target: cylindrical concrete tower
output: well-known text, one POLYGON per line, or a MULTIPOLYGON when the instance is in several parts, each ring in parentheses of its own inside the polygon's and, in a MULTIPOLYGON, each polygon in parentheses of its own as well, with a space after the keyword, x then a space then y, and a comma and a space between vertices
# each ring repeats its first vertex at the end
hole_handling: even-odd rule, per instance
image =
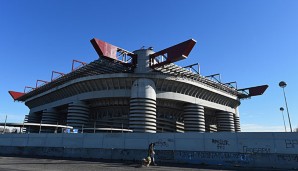
POLYGON ((58 120, 58 115, 54 108, 50 108, 45 110, 44 110, 42 114, 42 123, 45 124, 57 124, 58 120))
POLYGON ((67 121, 67 125, 72 126, 75 128, 81 128, 87 124, 89 119, 89 106, 83 102, 82 101, 78 101, 76 102, 70 103, 68 107, 67 121))
MULTIPOLYGON (((136 132, 145 132, 156 133, 156 98, 155 83, 151 79, 141 78, 136 80, 135 80, 132 86, 131 91, 130 109, 129 122, 129 128, 136 132)), ((135 73, 146 73, 150 72, 149 61, 149 55, 154 52, 151 50, 145 49, 134 51, 134 53, 137 54, 137 66, 135 69, 135 73)))
POLYGON ((184 128, 185 132, 205 132, 205 122, 204 111, 204 107, 200 105, 194 104, 186 104, 184 107, 184 128))
POLYGON ((139 49, 141 50, 137 50, 132 53, 138 54, 137 55, 137 65, 135 69, 134 70, 135 73, 146 73, 150 72, 151 68, 149 66, 149 55, 155 53, 152 50, 148 49, 139 49))
POLYGON ((135 132, 145 132, 156 133, 156 98, 155 85, 153 81, 149 79, 137 79, 133 84, 131 91, 130 109, 129 124, 129 128, 133 130, 135 132))
MULTIPOLYGON (((31 123, 39 123, 40 125, 41 121, 41 114, 39 113, 34 112, 30 111, 29 115, 26 116, 28 116, 27 119, 24 120, 24 122, 31 123)), ((39 128, 35 127, 29 127, 31 126, 25 128, 26 132, 31 133, 37 133, 39 132, 39 128)))
POLYGON ((41 118, 35 113, 31 113, 31 111, 28 116, 28 118, 27 122, 30 123, 40 123, 41 119, 40 121, 41 118))
POLYGON ((219 111, 221 112, 217 112, 216 116, 217 122, 217 131, 220 132, 233 132, 235 131, 234 124, 234 119, 233 115, 234 115, 233 113, 224 111, 219 111))
POLYGON ((241 130, 240 125, 240 121, 238 107, 235 109, 234 120, 235 132, 240 132, 241 130))

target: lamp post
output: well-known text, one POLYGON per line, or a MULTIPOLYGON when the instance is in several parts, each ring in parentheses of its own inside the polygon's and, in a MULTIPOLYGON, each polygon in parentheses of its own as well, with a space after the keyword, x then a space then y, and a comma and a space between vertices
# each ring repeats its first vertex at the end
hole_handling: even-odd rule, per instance
POLYGON ((7 115, 6 114, 5 120, 4 129, 2 134, 6 133, 5 132, 7 119, 7 115))
POLYGON ((291 132, 292 132, 292 128, 291 124, 290 117, 289 113, 288 108, 286 97, 284 88, 287 86, 286 82, 282 81, 279 83, 279 85, 283 90, 284 97, 287 111, 289 122, 291 132))
POLYGON ((284 108, 282 107, 280 107, 280 111, 282 112, 284 127, 285 127, 285 132, 288 132, 286 130, 286 126, 283 112, 284 110, 284 108))

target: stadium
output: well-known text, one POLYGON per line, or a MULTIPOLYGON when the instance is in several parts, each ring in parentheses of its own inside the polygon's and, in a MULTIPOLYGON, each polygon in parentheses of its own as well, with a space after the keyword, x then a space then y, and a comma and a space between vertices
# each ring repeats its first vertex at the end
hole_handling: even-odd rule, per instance
POLYGON ((85 133, 92 132, 136 132, 140 133, 183 132, 241 132, 238 108, 242 99, 263 94, 267 88, 267 85, 238 89, 236 82, 222 83, 219 74, 201 76, 198 63, 185 66, 177 66, 174 62, 186 59, 197 42, 191 39, 154 53, 152 47, 139 49, 131 52, 95 38, 90 41, 100 57, 92 62, 86 63, 74 60, 72 64, 72 72, 65 74, 53 70, 51 81, 37 80, 35 88, 26 86, 24 92, 8 91, 15 101, 24 102, 30 110, 29 114, 25 116, 24 123, 17 126, 22 127, 22 132, 33 133, 42 132, 46 133, 59 132, 69 128, 85 133))

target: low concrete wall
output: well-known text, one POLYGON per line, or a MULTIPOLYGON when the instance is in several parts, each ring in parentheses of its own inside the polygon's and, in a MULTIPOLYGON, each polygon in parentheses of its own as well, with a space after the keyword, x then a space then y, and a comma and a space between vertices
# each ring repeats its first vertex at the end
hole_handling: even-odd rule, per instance
POLYGON ((135 160, 139 160, 147 155, 147 151, 148 145, 152 142, 156 142, 156 160, 166 162, 174 162, 198 164, 224 165, 250 167, 283 168, 298 168, 298 133, 158 133, 154 134, 146 133, 98 133, 96 134, 4 134, 0 135, 0 154, 5 155, 27 155, 46 156, 63 157, 86 158, 112 159, 135 160))

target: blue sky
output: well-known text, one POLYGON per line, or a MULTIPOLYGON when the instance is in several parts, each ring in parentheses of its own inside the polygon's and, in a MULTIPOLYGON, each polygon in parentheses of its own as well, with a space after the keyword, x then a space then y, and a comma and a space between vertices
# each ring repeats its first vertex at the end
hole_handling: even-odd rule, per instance
MULTIPOLYGON (((223 82, 237 81, 239 89, 268 83, 269 87, 264 95, 241 101, 240 112, 240 119, 242 131, 284 131, 282 115, 279 110, 281 106, 285 107, 282 90, 277 84, 282 80, 286 81, 288 85, 285 89, 293 128, 298 127, 298 107, 297 102, 298 72, 298 1, 290 0, 264 0, 236 1, 210 0, 206 1, 194 0, 145 0, 141 1, 135 0, 95 0, 81 1, 71 0, 32 1, 10 0, 1 0, 0 5, 0 57, 1 61, 0 74, 0 122, 4 122, 5 115, 8 115, 8 122, 21 122, 29 111, 23 103, 13 101, 7 90, 23 91, 25 86, 35 86, 36 79, 50 80, 52 70, 68 73, 71 69, 71 63, 73 59, 90 62, 98 58, 89 40, 95 37, 130 51, 136 50, 143 46, 152 46, 157 51, 191 38, 197 40, 197 44, 187 59, 177 64, 184 66, 194 63, 200 63, 202 75, 220 73, 223 82)), ((286 127, 289 131, 288 121, 286 127)))

